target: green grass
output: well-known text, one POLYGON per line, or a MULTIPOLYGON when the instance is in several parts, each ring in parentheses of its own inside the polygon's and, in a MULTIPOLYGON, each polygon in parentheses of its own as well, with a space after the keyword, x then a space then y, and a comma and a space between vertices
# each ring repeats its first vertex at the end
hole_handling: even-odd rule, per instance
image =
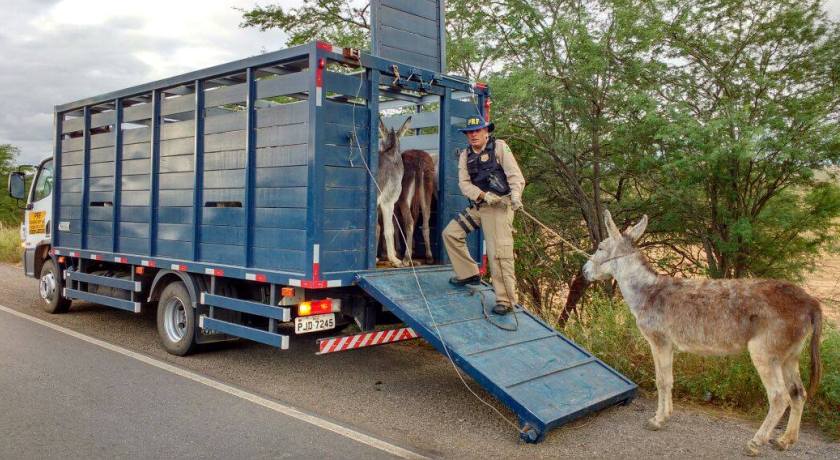
POLYGON ((22 254, 22 250, 19 229, 13 226, 8 226, 0 223, 0 262, 13 263, 17 263, 20 261, 22 254))
MULTIPOLYGON (((634 318, 623 301, 607 299, 596 295, 584 307, 580 316, 570 319, 563 332, 613 367, 636 382, 646 391, 655 392, 655 374, 649 347, 636 326, 634 318)), ((724 357, 702 357, 686 353, 676 353, 674 367, 674 398, 738 411, 762 419, 767 409, 766 392, 746 352, 739 355, 724 357)), ((821 347, 823 375, 817 395, 809 395, 804 420, 817 423, 831 438, 840 439, 840 330, 825 326, 821 347)), ((800 364, 805 385, 808 385, 810 362, 806 345, 800 364)))

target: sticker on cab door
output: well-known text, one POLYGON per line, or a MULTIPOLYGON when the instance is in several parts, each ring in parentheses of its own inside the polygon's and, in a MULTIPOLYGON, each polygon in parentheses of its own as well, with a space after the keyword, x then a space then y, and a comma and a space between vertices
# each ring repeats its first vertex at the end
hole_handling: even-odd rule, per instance
POLYGON ((68 221, 61 221, 60 223, 59 221, 58 230, 61 231, 69 231, 70 229, 70 222, 68 221))
POLYGON ((29 232, 32 234, 46 233, 46 228, 45 221, 46 211, 29 211, 29 232))

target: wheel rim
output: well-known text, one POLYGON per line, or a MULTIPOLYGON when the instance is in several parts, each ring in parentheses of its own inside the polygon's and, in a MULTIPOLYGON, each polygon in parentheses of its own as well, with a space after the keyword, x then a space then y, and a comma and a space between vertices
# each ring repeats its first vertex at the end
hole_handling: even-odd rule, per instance
POLYGON ((186 334, 187 326, 187 322, 186 309, 183 302, 177 297, 169 298, 164 306, 164 329, 169 340, 173 342, 180 342, 186 334))
POLYGON ((42 299, 47 303, 51 303, 54 298, 56 289, 56 282, 54 274, 50 271, 42 276, 40 279, 39 288, 39 292, 42 299))

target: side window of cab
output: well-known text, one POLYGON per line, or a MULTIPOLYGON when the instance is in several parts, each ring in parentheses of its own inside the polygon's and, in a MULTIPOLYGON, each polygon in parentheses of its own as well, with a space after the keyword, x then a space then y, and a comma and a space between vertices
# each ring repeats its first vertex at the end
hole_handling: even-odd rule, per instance
POLYGON ((33 192, 33 202, 37 202, 47 197, 51 194, 53 187, 53 163, 51 159, 50 161, 45 162, 40 170, 33 192))

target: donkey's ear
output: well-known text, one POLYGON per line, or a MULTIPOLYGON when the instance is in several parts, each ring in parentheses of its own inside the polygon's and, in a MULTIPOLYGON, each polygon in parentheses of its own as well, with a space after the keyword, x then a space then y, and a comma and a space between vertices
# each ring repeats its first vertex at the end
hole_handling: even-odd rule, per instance
POLYGON ((379 122, 379 133, 380 139, 385 139, 383 138, 387 137, 388 133, 387 129, 382 119, 380 117, 379 122))
POLYGON ((648 215, 644 215, 637 224, 630 228, 625 231, 625 234, 631 238, 633 242, 637 242, 640 239, 644 232, 648 223, 648 215))
POLYGON ((409 129, 412 118, 410 115, 404 122, 400 128, 397 134, 398 137, 401 137, 405 135, 405 134, 408 130, 409 129))
POLYGON ((607 227, 608 234, 611 238, 618 239, 621 237, 621 232, 615 224, 613 220, 609 211, 605 209, 604 214, 604 221, 607 227))

